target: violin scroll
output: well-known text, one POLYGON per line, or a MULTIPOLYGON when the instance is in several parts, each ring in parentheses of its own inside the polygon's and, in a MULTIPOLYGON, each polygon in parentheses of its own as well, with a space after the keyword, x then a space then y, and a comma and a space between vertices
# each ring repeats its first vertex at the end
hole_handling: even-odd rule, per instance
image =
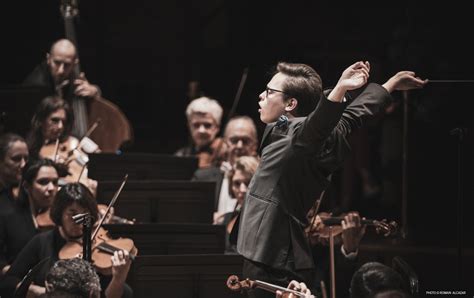
POLYGON ((378 234, 382 233, 385 237, 392 236, 396 235, 398 232, 398 223, 394 221, 387 222, 387 221, 388 220, 384 219, 380 221, 377 220, 373 220, 373 224, 375 227, 376 233, 378 234))
POLYGON ((253 280, 247 279, 240 281, 238 276, 232 275, 228 277, 226 284, 228 288, 234 291, 249 290, 247 289, 258 288, 269 292, 276 293, 278 291, 281 293, 287 293, 292 294, 297 297, 307 297, 305 294, 296 289, 285 288, 280 286, 265 282, 257 280, 253 280))
POLYGON ((255 282, 248 279, 248 278, 242 281, 240 281, 238 276, 234 275, 230 275, 232 276, 229 276, 226 283, 228 288, 232 290, 233 291, 238 291, 250 289, 255 287, 255 282))

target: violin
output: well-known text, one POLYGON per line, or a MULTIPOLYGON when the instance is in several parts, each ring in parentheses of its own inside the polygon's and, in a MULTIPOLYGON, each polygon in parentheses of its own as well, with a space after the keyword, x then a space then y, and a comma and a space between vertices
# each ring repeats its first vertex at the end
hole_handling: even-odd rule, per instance
MULTIPOLYGON (((344 220, 345 214, 335 217, 331 214, 326 212, 321 212, 314 216, 311 217, 310 224, 306 229, 306 233, 312 244, 328 244, 328 241, 330 234, 334 235, 336 244, 340 244, 343 237, 341 237, 343 230, 341 223, 344 220)), ((398 230, 398 224, 394 221, 387 222, 387 219, 379 220, 361 218, 360 223, 363 225, 374 226, 377 234, 381 233, 386 237, 395 235, 398 230)))
MULTIPOLYGON (((135 224, 135 219, 129 220, 129 219, 118 216, 115 215, 110 212, 105 220, 106 223, 111 224, 135 224)), ((97 204, 100 216, 105 216, 106 212, 108 206, 103 204, 97 204)))
POLYGON ((247 279, 240 281, 238 276, 232 275, 228 277, 226 284, 228 288, 233 291, 239 291, 257 288, 270 292, 274 293, 278 292, 292 294, 297 297, 307 297, 307 294, 303 293, 299 291, 286 288, 280 286, 265 282, 257 280, 253 280, 247 279))
POLYGON ((85 185, 95 194, 97 187, 97 181, 88 178, 87 168, 86 166, 89 160, 87 153, 97 152, 99 150, 97 146, 93 141, 86 137, 80 141, 74 137, 69 136, 66 140, 60 143, 58 139, 54 142, 43 145, 39 152, 39 156, 43 158, 48 158, 52 160, 62 167, 60 170, 60 175, 62 178, 62 183, 67 183, 80 182, 85 185), (88 151, 93 151, 86 153, 84 149, 88 149, 88 151))
MULTIPOLYGON (((139 250, 135 246, 133 240, 128 238, 123 238, 113 239, 109 236, 108 231, 100 227, 95 238, 92 242, 92 263, 99 273, 106 275, 111 275, 112 271, 112 266, 111 255, 113 255, 115 251, 124 250, 128 251, 130 255, 130 259, 133 261, 139 250)), ((68 259, 80 256, 82 256, 83 250, 83 244, 81 239, 76 241, 69 241, 62 247, 59 253, 59 259, 68 259)))
MULTIPOLYGON (((96 267, 97 271, 105 275, 110 275, 112 272, 112 263, 110 255, 113 255, 115 251, 126 250, 129 252, 130 258, 133 261, 139 250, 135 246, 133 240, 126 238, 113 239, 109 237, 108 233, 102 226, 113 205, 114 205, 128 178, 128 173, 109 204, 104 215, 100 220, 94 232, 89 240, 91 241, 91 258, 92 264, 96 267)), ((59 253, 59 259, 68 259, 76 257, 83 254, 84 250, 83 243, 81 240, 74 240, 66 243, 61 249, 59 253)), ((83 219, 86 217, 80 217, 83 219)), ((79 216, 77 215, 72 218, 79 216)))
POLYGON ((197 154, 198 160, 198 168, 207 168, 215 165, 219 165, 223 161, 225 160, 226 150, 225 142, 222 138, 218 137, 209 145, 209 150, 200 152, 197 154))

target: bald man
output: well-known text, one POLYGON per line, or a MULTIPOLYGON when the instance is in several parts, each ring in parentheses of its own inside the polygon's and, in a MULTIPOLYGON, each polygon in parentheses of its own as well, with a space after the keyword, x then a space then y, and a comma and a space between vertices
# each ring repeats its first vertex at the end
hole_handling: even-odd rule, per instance
POLYGON ((227 125, 225 130, 224 137, 228 150, 228 157, 227 161, 232 165, 234 163, 235 159, 241 156, 256 156, 257 147, 258 143, 257 138, 257 132, 255 124, 251 118, 246 116, 239 116, 231 119, 227 125))
POLYGON ((25 85, 44 87, 49 87, 54 94, 66 97, 65 88, 70 86, 71 84, 75 87, 74 94, 78 96, 94 98, 99 95, 99 88, 96 86, 89 83, 82 72, 78 78, 74 78, 74 68, 79 62, 77 55, 76 48, 73 43, 66 39, 60 39, 51 46, 50 52, 46 54, 46 61, 41 64, 28 76, 24 82, 25 85))
MULTIPOLYGON (((48 95, 58 95, 70 102, 74 96, 78 96, 92 99, 100 96, 100 90, 97 85, 90 84, 82 72, 77 77, 74 71, 79 62, 75 45, 70 41, 66 39, 60 39, 52 44, 49 53, 46 54, 46 60, 36 67, 28 76, 22 85, 46 88, 48 95)), ((81 137, 83 133, 76 132, 77 136, 81 137)))
POLYGON ((194 175, 194 180, 201 181, 216 181, 216 189, 214 223, 220 224, 223 219, 221 216, 234 210, 238 201, 229 194, 229 182, 227 174, 231 169, 236 159, 242 156, 257 156, 257 147, 258 143, 257 136, 257 130, 254 122, 249 116, 236 116, 231 119, 226 126, 224 136, 227 150, 226 159, 221 165, 197 170, 194 175))

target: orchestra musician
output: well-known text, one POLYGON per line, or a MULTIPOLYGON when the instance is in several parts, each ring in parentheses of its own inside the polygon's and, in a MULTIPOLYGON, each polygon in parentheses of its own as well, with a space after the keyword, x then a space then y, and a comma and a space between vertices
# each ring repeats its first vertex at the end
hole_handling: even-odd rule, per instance
POLYGON ((215 149, 223 149, 221 145, 220 146, 221 139, 216 137, 219 131, 223 112, 223 110, 219 103, 215 100, 207 97, 201 97, 192 101, 186 108, 186 114, 189 130, 192 140, 192 144, 182 148, 175 152, 175 155, 183 157, 196 156, 199 160, 199 168, 206 168, 212 166, 215 162, 214 158, 219 158, 220 154, 219 152, 214 152, 215 149))
MULTIPOLYGON (((88 156, 85 152, 83 142, 71 135, 73 116, 70 106, 66 101, 57 96, 49 96, 41 101, 32 119, 31 128, 27 140, 32 158, 48 158, 56 162, 65 166, 67 173, 60 173, 60 176, 66 175, 64 179, 67 182, 75 182, 79 181, 88 187, 95 194, 97 186, 97 181, 88 178, 86 165, 88 160, 88 156)), ((92 147, 97 151, 100 149, 92 147)))
POLYGON ((23 137, 12 133, 8 133, 0 136, 0 214, 12 211, 14 207, 14 203, 19 194, 19 182, 20 184, 22 170, 28 161, 29 155, 28 147, 23 137))
POLYGON ((224 214, 216 219, 216 223, 221 224, 226 226, 226 252, 236 253, 235 243, 229 239, 231 233, 238 233, 232 229, 237 227, 236 222, 238 217, 246 195, 249 183, 257 168, 259 161, 257 157, 253 156, 241 156, 235 160, 231 170, 227 173, 229 182, 230 182, 227 190, 229 193, 237 202, 233 210, 224 214))
MULTIPOLYGON (((51 258, 40 267, 37 275, 33 277, 33 284, 30 285, 28 290, 34 297, 45 293, 45 278, 49 270, 59 258, 60 250, 70 241, 77 241, 82 238, 83 226, 74 222, 73 216, 82 213, 88 213, 92 218, 94 223, 98 216, 97 203, 88 189, 83 185, 79 183, 73 183, 67 184, 60 189, 51 207, 51 218, 56 225, 54 229, 37 235, 31 239, 28 243, 21 251, 0 283, 0 295, 3 297, 11 297, 15 289, 28 271, 45 258, 51 258)), ((112 265, 112 276, 99 275, 105 297, 132 297, 132 290, 125 282, 131 263, 128 251, 120 250, 114 253, 111 257, 112 265)))
MULTIPOLYGON (((46 54, 46 60, 40 64, 28 75, 23 84, 27 86, 41 87, 46 89, 49 95, 54 95, 64 99, 70 103, 72 102, 75 96, 79 96, 83 98, 94 99, 99 98, 101 94, 99 87, 88 82, 83 72, 76 78, 74 71, 79 64, 79 59, 77 55, 77 51, 75 45, 67 39, 60 39, 52 44, 49 53, 46 54)), ((85 132, 80 133, 77 131, 78 127, 74 127, 74 135, 81 138, 85 132)))
POLYGON ((257 130, 254 122, 249 116, 235 116, 230 119, 225 128, 223 138, 226 150, 223 161, 210 167, 202 169, 198 169, 195 173, 193 179, 197 181, 216 181, 216 190, 214 224, 221 224, 222 216, 227 213, 233 212, 238 204, 238 200, 232 194, 229 190, 231 183, 229 176, 230 172, 234 166, 237 159, 243 156, 257 156, 257 130))
POLYGON ((24 167, 22 177, 22 182, 19 199, 15 202, 15 207, 11 212, 4 214, 0 214, 0 266, 2 274, 5 274, 21 249, 27 244, 29 240, 43 229, 53 228, 53 223, 49 216, 50 208, 58 190, 58 174, 55 163, 47 159, 39 159, 41 160, 31 161, 24 167))

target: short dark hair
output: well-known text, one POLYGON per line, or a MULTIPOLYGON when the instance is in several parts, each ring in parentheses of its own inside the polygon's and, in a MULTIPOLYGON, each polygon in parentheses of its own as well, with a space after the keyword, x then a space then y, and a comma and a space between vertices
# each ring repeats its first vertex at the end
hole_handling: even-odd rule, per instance
MULTIPOLYGON (((51 268, 46 277, 46 281, 52 288, 50 293, 66 293, 74 297, 90 297, 90 293, 100 293, 101 288, 99 277, 90 263, 80 258, 72 258, 74 259, 61 260, 57 261, 51 268)), ((62 297, 61 295, 56 297, 62 297)))
POLYGON ((381 263, 375 262, 370 262, 361 266, 354 274, 351 281, 350 294, 351 292, 351 298, 365 298, 372 297, 377 293, 388 290, 403 290, 403 281, 401 276, 393 269, 381 263))
POLYGON ((72 110, 69 104, 63 99, 57 96, 48 96, 42 100, 38 106, 36 111, 31 121, 31 130, 28 136, 28 143, 31 153, 32 157, 37 157, 38 154, 41 148, 44 144, 44 137, 42 133, 42 127, 44 122, 50 114, 60 109, 64 109, 66 113, 66 121, 64 124, 64 131, 60 138, 60 142, 64 142, 70 134, 72 130, 74 119, 74 115, 72 110))
POLYGON ((74 203, 76 203, 80 206, 88 210, 88 211, 92 217, 92 222, 96 221, 98 217, 98 213, 97 204, 93 196, 93 195, 87 187, 80 183, 71 183, 63 186, 59 192, 56 197, 51 208, 50 215, 53 222, 58 226, 62 225, 62 216, 65 209, 74 203))
POLYGON ((7 133, 0 136, 0 161, 4 160, 7 153, 11 146, 11 144, 17 141, 22 141, 20 142, 26 143, 24 138, 19 135, 12 133, 7 133))
POLYGON ((281 62, 276 65, 276 71, 285 75, 289 78, 283 83, 283 91, 288 95, 296 99, 298 102, 294 116, 300 117, 309 115, 316 107, 322 95, 322 80, 318 73, 311 67, 305 64, 300 64, 281 62))

